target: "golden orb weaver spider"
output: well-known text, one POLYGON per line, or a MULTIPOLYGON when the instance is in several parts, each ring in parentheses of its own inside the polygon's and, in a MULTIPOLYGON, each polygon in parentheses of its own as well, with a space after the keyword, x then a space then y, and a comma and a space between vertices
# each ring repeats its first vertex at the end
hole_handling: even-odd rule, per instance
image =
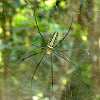
MULTIPOLYGON (((54 46, 55 42, 56 38, 57 40, 58 32, 54 32, 53 36, 49 44, 47 46, 46 43, 42 35, 38 26, 35 14, 35 10, 34 9, 35 22, 39 33, 43 41, 46 46, 46 47, 37 46, 33 44, 31 45, 38 47, 39 48, 43 48, 46 50, 43 50, 34 54, 28 56, 22 59, 22 61, 28 58, 38 54, 44 52, 44 53, 42 57, 37 65, 35 70, 32 76, 31 81, 31 88, 32 86, 32 81, 35 74, 37 70, 37 69, 45 56, 49 55, 49 56, 51 60, 51 67, 52 81, 52 91, 53 89, 53 73, 52 60, 52 53, 53 53, 67 61, 77 67, 79 67, 77 65, 72 62, 67 58, 66 58, 63 56, 55 52, 56 51, 54 48, 56 48, 66 37, 70 31, 72 24, 73 20, 73 16, 72 19, 71 24, 69 30, 68 31, 62 39, 54 46)), ((65 51, 69 51, 67 50, 57 50, 58 51, 62 52, 65 51)))

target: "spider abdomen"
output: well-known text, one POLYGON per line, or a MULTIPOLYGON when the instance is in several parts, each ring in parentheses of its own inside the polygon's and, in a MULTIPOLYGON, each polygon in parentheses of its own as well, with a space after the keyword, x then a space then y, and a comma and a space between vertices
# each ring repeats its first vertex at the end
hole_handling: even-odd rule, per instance
POLYGON ((49 44, 50 47, 53 47, 56 39, 57 39, 58 33, 59 32, 54 32, 53 36, 49 44))

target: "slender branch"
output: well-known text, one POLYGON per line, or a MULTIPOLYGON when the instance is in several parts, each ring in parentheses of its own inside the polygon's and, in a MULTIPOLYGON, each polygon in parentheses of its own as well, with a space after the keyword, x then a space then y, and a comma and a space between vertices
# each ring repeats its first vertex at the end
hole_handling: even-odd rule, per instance
POLYGON ((67 61, 77 67, 79 67, 77 65, 72 62, 67 58, 66 58, 63 56, 54 52, 53 53, 55 54, 67 61))
POLYGON ((28 4, 29 2, 29 4, 31 3, 27 0, 26 0, 28 4))
POLYGON ((38 67, 42 61, 45 55, 45 52, 43 55, 36 68, 33 75, 32 74, 31 83, 31 88, 32 86, 32 81, 34 76, 36 72, 38 67))

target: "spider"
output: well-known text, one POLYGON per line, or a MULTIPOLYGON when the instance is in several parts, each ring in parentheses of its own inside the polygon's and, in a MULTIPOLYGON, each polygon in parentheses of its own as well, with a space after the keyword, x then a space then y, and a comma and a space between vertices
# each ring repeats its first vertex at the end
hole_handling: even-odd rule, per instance
POLYGON ((44 57, 46 57, 48 55, 50 57, 51 61, 51 67, 52 81, 52 91, 53 89, 53 72, 52 59, 52 54, 54 54, 62 58, 75 66, 78 67, 77 65, 72 62, 67 58, 66 58, 63 56, 55 52, 56 51, 62 52, 65 51, 69 51, 67 50, 57 50, 53 49, 56 48, 66 37, 70 31, 71 27, 72 27, 73 17, 72 18, 71 24, 69 30, 68 31, 62 39, 54 46, 55 42, 56 38, 57 40, 58 32, 57 31, 55 32, 54 33, 51 39, 51 40, 48 45, 47 45, 41 32, 40 31, 40 30, 37 23, 35 12, 35 9, 34 12, 36 26, 41 37, 43 41, 46 46, 46 47, 37 46, 33 44, 31 45, 38 47, 38 48, 42 48, 45 49, 41 51, 28 56, 22 59, 22 61, 30 57, 34 56, 43 52, 44 52, 43 56, 42 57, 37 65, 35 70, 32 76, 31 81, 31 88, 32 86, 32 81, 37 70, 44 57))

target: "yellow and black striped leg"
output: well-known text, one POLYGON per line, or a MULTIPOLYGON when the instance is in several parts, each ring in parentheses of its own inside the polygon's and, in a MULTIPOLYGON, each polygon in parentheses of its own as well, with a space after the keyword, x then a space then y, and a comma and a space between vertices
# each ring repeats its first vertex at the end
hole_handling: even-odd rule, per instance
POLYGON ((44 48, 45 50, 46 47, 37 46, 33 44, 32 45, 39 48, 44 48))
POLYGON ((32 87, 32 81, 34 76, 36 72, 38 67, 42 61, 45 55, 45 52, 42 57, 35 70, 33 76, 32 74, 31 83, 31 89, 32 87))
POLYGON ((67 61, 77 67, 79 67, 77 65, 72 62, 67 58, 66 58, 61 55, 54 52, 53 53, 55 54, 67 61))
POLYGON ((67 51, 69 50, 52 50, 55 51, 62 52, 67 51))
POLYGON ((50 59, 51 57, 51 69, 52 81, 52 94, 53 92, 53 71, 52 60, 52 53, 50 59))
POLYGON ((52 83, 52 94, 53 92, 53 71, 52 60, 52 53, 50 59, 51 57, 51 71, 52 83))
POLYGON ((70 27, 68 31, 65 35, 54 47, 54 48, 58 46, 66 37, 70 31, 72 26, 73 20, 73 16, 72 19, 70 27))
POLYGON ((35 12, 35 11, 34 9, 34 13, 36 25, 39 33, 42 38, 43 41, 46 46, 46 43, 41 33, 37 23, 35 12))
POLYGON ((42 50, 42 51, 32 54, 24 58, 23 58, 21 62, 28 58, 29 58, 40 53, 44 52, 46 50, 42 50))

